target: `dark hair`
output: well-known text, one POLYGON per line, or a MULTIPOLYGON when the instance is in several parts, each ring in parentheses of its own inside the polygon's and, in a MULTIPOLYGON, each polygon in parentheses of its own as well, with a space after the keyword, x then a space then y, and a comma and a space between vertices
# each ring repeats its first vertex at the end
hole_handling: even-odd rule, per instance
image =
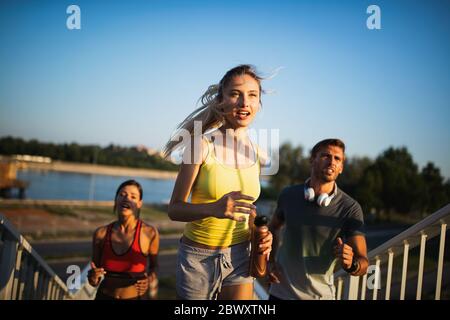
POLYGON ((314 159, 319 151, 319 150, 323 148, 323 147, 334 146, 341 148, 343 151, 345 157, 345 145, 343 141, 339 139, 335 138, 330 138, 332 139, 326 139, 319 142, 312 148, 311 153, 311 159, 314 159))
MULTIPOLYGON (((121 183, 116 192, 114 199, 114 206, 113 211, 115 214, 116 210, 116 200, 119 193, 123 188, 130 185, 133 186, 137 187, 137 188, 139 191, 139 200, 142 200, 143 194, 143 190, 141 186, 137 181, 133 180, 128 180, 122 183, 121 183)), ((137 219, 138 218, 140 214, 140 210, 139 210, 137 215, 137 219)))
POLYGON ((116 192, 114 200, 115 199, 116 199, 121 189, 128 185, 135 186, 138 188, 140 196, 139 195, 139 200, 142 200, 143 195, 143 191, 141 186, 137 181, 133 180, 128 180, 124 182, 118 187, 118 188, 116 192))

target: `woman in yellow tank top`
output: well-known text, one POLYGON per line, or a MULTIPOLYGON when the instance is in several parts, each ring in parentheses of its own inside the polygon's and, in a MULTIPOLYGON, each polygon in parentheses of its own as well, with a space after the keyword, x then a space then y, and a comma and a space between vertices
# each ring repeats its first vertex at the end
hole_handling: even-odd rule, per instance
MULTIPOLYGON (((261 78, 250 65, 240 65, 228 71, 218 84, 210 86, 201 99, 202 106, 189 115, 178 127, 175 135, 184 137, 184 152, 183 159, 169 206, 169 217, 173 220, 187 222, 178 252, 176 289, 178 297, 182 299, 253 299, 253 278, 248 275, 249 257, 250 221, 256 214, 256 208, 253 204, 260 194, 260 153, 248 136, 248 127, 259 110, 261 101, 261 78)), ((164 152, 167 157, 180 146, 178 139, 173 138, 166 144, 164 152)), ((271 233, 260 242, 260 250, 266 254, 270 252, 272 243, 271 233)))

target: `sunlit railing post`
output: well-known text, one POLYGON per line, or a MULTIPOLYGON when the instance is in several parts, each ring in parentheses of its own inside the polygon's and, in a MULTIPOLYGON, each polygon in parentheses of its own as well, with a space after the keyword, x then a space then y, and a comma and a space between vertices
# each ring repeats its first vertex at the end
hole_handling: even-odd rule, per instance
POLYGON ((26 279, 28 271, 28 265, 29 255, 27 255, 25 251, 22 251, 22 259, 18 276, 18 289, 17 296, 16 296, 18 300, 22 300, 24 299, 25 289, 26 283, 27 285, 26 279))
POLYGON ((390 300, 390 296, 391 286, 392 276, 393 260, 394 254, 392 250, 389 250, 388 255, 388 263, 387 276, 386 283, 385 296, 385 300, 390 300))
POLYGON ((422 287, 423 281, 423 272, 424 270, 425 252, 427 235, 424 233, 421 234, 420 249, 419 267, 418 272, 418 280, 417 287, 416 300, 421 300, 422 287))
POLYGON ((54 288, 52 295, 52 300, 56 300, 58 295, 59 287, 55 285, 54 288))
POLYGON ((447 224, 443 223, 441 225, 440 237, 439 254, 438 259, 437 274, 436 285, 435 300, 440 300, 441 291, 442 279, 443 268, 444 256, 446 233, 447 224))
POLYGON ((17 300, 18 298, 19 277, 20 273, 21 263, 22 262, 23 246, 19 244, 17 252, 14 270, 14 275, 11 300, 17 300))
POLYGON ((379 271, 380 270, 380 266, 381 262, 379 257, 378 256, 375 258, 376 262, 376 269, 375 274, 376 272, 375 283, 376 281, 374 288, 373 286, 373 291, 372 300, 377 300, 378 289, 378 277, 382 276, 381 275, 379 271))
POLYGON ((361 292, 360 299, 361 300, 365 300, 366 295, 367 281, 367 274, 365 274, 362 278, 361 292))
POLYGON ((402 274, 401 283, 400 300, 404 300, 405 296, 406 285, 407 277, 408 260, 409 250, 409 244, 405 239, 403 246, 404 247, 403 251, 403 255, 402 274))
POLYGON ((50 298, 51 292, 53 288, 53 284, 50 276, 48 276, 46 282, 47 282, 46 291, 45 300, 50 300, 50 298))
POLYGON ((37 289, 36 294, 36 299, 38 300, 42 300, 44 296, 45 277, 44 274, 43 270, 39 267, 37 269, 39 270, 38 273, 37 289))
POLYGON ((343 281, 342 277, 339 277, 337 283, 337 290, 336 299, 338 300, 342 300, 342 291, 343 281))
POLYGON ((353 276, 349 275, 351 276, 346 277, 344 289, 344 299, 347 300, 357 300, 358 298, 359 281, 359 277, 357 276, 353 276))

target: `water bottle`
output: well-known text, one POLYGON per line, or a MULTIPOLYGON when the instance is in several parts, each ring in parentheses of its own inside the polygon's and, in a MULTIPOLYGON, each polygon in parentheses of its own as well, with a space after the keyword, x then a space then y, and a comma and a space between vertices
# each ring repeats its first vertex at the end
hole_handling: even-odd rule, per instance
POLYGON ((260 240, 268 234, 269 230, 267 225, 268 223, 268 218, 265 216, 257 216, 254 221, 254 228, 252 234, 251 245, 250 268, 250 276, 257 278, 261 278, 265 276, 267 271, 267 254, 262 254, 259 248, 260 240))

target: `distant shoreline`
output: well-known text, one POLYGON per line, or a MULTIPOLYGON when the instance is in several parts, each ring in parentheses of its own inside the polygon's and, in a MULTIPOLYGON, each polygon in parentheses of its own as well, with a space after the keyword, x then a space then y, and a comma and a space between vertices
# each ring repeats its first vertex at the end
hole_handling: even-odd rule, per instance
POLYGON ((17 163, 19 170, 32 170, 53 171, 77 173, 88 174, 93 174, 113 176, 131 176, 155 179, 175 180, 177 175, 177 171, 168 171, 148 169, 133 168, 127 167, 112 166, 93 164, 77 163, 58 161, 54 161, 51 163, 44 163, 22 162, 17 163))

